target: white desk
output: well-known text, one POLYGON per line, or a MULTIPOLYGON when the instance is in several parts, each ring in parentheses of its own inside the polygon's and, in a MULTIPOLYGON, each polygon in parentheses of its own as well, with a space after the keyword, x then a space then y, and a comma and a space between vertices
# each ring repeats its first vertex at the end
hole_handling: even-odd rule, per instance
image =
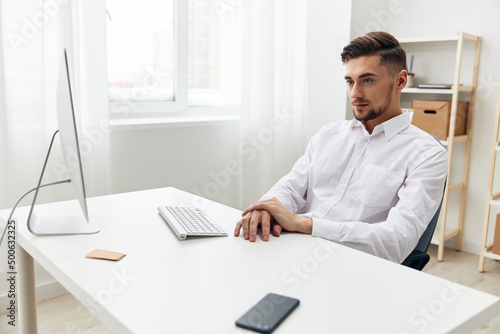
MULTIPOLYGON (((499 298, 434 277, 321 239, 299 234, 286 234, 266 242, 251 243, 231 235, 241 212, 213 202, 205 201, 205 211, 219 222, 230 237, 195 239, 179 241, 157 213, 157 206, 163 204, 192 205, 195 197, 172 187, 89 199, 89 211, 100 218, 101 232, 93 235, 38 237, 29 233, 24 223, 28 208, 18 208, 18 243, 82 303, 96 313, 97 317, 116 333, 248 333, 234 325, 234 321, 265 294, 274 291, 300 299, 300 305, 274 333, 469 333, 500 313, 499 298), (119 262, 85 259, 84 255, 97 248, 119 251, 128 255, 119 262)), ((39 205, 36 210, 39 216, 70 211, 76 207, 75 201, 39 205)), ((0 216, 7 220, 8 210, 3 210, 0 216)), ((30 274, 23 279, 29 283, 30 274)))

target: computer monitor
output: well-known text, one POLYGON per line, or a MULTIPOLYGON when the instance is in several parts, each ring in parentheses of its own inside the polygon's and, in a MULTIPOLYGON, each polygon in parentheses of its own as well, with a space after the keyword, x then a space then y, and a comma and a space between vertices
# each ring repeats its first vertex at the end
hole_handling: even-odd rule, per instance
POLYGON ((65 162, 75 192, 82 212, 74 216, 59 215, 54 217, 38 217, 33 213, 38 193, 56 133, 52 139, 33 200, 28 219, 28 229, 33 233, 37 235, 80 234, 95 233, 99 231, 99 225, 96 217, 89 216, 86 197, 86 192, 78 138, 73 99, 70 66, 66 50, 64 50, 64 57, 62 62, 58 80, 57 93, 57 110, 60 140, 65 162))

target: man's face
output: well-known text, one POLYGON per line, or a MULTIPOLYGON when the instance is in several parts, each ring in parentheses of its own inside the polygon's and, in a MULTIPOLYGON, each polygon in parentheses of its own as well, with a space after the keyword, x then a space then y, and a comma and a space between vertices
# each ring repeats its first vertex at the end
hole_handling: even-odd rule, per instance
POLYGON ((390 74, 388 68, 380 64, 380 59, 378 55, 364 56, 354 59, 349 60, 346 65, 346 74, 345 78, 347 85, 348 94, 353 108, 354 116, 357 120, 364 121, 369 121, 377 118, 389 109, 393 105, 398 78, 398 74, 394 75, 390 74))

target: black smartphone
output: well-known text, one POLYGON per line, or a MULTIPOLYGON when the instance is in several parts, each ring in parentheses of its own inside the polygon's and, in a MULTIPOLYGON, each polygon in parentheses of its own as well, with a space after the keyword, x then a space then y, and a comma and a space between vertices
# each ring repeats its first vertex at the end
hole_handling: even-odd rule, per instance
POLYGON ((297 299, 273 293, 269 293, 237 320, 236 325, 243 328, 252 330, 261 333, 270 333, 299 305, 300 301, 297 299))

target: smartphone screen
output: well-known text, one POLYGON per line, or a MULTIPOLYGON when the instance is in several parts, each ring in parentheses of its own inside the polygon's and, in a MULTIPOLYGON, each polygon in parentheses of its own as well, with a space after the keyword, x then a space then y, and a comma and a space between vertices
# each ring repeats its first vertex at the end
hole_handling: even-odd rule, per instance
POLYGON ((261 333, 270 333, 299 305, 300 301, 297 299, 272 293, 269 293, 237 320, 236 325, 243 328, 252 330, 261 333))

